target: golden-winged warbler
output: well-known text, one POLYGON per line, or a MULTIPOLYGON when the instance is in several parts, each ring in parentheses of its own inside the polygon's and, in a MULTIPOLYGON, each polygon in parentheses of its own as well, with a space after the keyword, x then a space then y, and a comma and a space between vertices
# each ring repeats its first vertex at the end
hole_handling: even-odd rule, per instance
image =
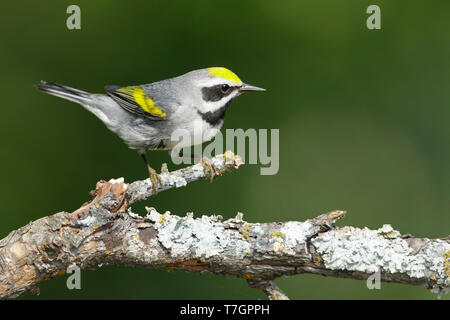
POLYGON ((131 148, 137 150, 144 160, 148 170, 153 189, 157 191, 157 183, 161 183, 159 176, 147 161, 146 154, 147 150, 171 150, 178 142, 171 139, 173 132, 179 129, 186 130, 193 135, 201 133, 200 143, 212 139, 223 125, 225 113, 232 100, 243 92, 252 91, 264 91, 264 89, 243 83, 235 73, 223 67, 213 67, 192 71, 177 77, 147 84, 127 86, 105 86, 106 94, 93 94, 59 84, 42 81, 36 88, 53 95, 78 103, 98 117, 111 131, 115 133, 131 148))

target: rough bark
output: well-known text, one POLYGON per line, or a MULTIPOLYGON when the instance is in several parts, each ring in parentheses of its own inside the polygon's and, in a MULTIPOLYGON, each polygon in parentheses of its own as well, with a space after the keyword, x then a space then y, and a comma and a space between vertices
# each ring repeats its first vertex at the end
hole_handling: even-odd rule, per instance
MULTIPOLYGON (((221 216, 204 216, 196 218, 189 212, 184 218, 167 213, 161 214, 149 207, 144 218, 130 211, 129 205, 153 195, 150 179, 127 184, 121 179, 97 182, 96 190, 92 192, 93 200, 72 213, 62 212, 42 218, 12 232, 0 242, 0 298, 16 297, 26 292, 39 293, 38 285, 42 281, 64 274, 68 267, 75 265, 83 269, 99 268, 104 265, 136 266, 148 268, 176 269, 234 276, 245 278, 251 286, 262 290, 272 299, 288 299, 273 281, 276 277, 307 273, 366 280, 375 273, 379 271, 380 280, 425 286, 438 293, 446 292, 449 288, 450 262, 450 238, 438 239, 415 238, 410 235, 401 235, 388 224, 377 230, 362 229, 351 227, 336 227, 335 223, 345 215, 345 211, 333 211, 302 222, 247 223, 239 212, 235 218, 224 221, 221 216)), ((184 186, 189 182, 210 177, 201 165, 197 164, 171 173, 165 172, 161 174, 163 186, 158 186, 159 192, 172 188, 184 186)), ((217 175, 236 169, 242 162, 239 157, 228 152, 212 159, 217 175)))

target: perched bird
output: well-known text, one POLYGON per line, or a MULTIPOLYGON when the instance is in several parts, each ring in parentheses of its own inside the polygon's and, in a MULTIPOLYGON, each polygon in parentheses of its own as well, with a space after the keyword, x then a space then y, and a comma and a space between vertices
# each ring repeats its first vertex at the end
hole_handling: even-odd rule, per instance
POLYGON ((137 150, 146 164, 154 192, 158 183, 162 184, 160 177, 147 161, 146 154, 147 150, 172 150, 178 142, 171 139, 172 133, 178 129, 188 130, 192 135, 201 133, 200 142, 211 140, 224 124, 225 113, 232 100, 244 92, 251 91, 266 91, 264 89, 243 83, 235 73, 223 67, 213 67, 193 71, 177 77, 147 84, 127 86, 105 86, 106 94, 93 94, 55 83, 41 81, 37 88, 47 93, 78 103, 98 117, 111 131, 115 133, 131 148, 137 150), (203 135, 206 131, 210 134, 203 135))

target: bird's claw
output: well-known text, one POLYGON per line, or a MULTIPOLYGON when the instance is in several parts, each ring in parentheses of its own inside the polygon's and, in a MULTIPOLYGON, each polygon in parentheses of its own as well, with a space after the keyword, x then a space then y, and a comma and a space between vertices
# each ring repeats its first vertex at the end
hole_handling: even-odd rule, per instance
POLYGON ((206 157, 201 157, 200 161, 204 171, 205 175, 210 177, 210 182, 213 182, 214 178, 219 175, 219 173, 212 161, 212 160, 206 157))
POLYGON ((162 188, 163 186, 163 184, 160 175, 152 168, 150 168, 148 169, 149 173, 149 178, 152 184, 152 188, 155 195, 157 195, 158 191, 157 192, 158 187, 158 183, 162 188))

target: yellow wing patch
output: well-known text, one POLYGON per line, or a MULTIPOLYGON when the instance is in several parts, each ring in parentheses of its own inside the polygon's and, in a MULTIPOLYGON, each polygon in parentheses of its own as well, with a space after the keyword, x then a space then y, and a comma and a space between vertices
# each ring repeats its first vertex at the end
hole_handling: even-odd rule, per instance
POLYGON ((229 70, 225 68, 221 67, 212 67, 207 69, 208 72, 211 76, 216 77, 220 77, 234 82, 238 85, 242 85, 242 82, 236 74, 229 70))
POLYGON ((141 87, 137 86, 130 86, 126 87, 123 87, 116 90, 127 95, 132 96, 135 102, 145 111, 152 114, 158 115, 166 118, 167 114, 157 106, 155 105, 153 100, 146 93, 141 87))

